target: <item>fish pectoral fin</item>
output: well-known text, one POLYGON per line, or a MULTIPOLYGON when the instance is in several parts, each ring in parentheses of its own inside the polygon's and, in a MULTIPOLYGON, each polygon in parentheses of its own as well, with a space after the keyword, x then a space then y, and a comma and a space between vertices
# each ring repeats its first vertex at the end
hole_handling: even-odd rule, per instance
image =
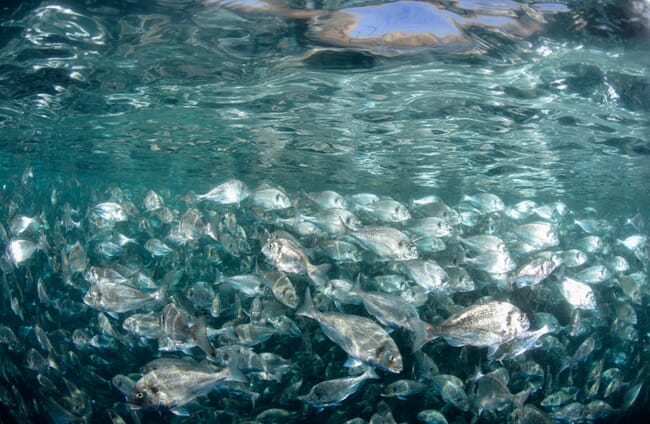
POLYGON ((353 368, 358 367, 363 365, 363 363, 359 360, 355 358, 349 357, 344 364, 344 367, 351 368, 353 368))
POLYGON ((179 406, 170 410, 174 415, 181 416, 190 416, 190 413, 184 408, 179 406))
POLYGON ((500 346, 499 344, 495 344, 495 345, 488 346, 487 357, 490 358, 494 357, 497 351, 500 346))

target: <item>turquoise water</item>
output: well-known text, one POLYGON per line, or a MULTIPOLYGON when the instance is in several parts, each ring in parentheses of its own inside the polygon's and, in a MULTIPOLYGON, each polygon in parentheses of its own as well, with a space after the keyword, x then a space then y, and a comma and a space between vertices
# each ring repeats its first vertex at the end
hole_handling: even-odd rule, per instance
MULTIPOLYGON (((345 195, 367 192, 391 197, 406 204, 419 197, 435 194, 454 207, 467 195, 483 192, 496 194, 509 206, 526 199, 542 204, 561 201, 578 216, 595 217, 619 226, 636 216, 646 223, 650 204, 650 35, 639 31, 631 35, 593 10, 554 16, 547 29, 526 39, 489 38, 489 49, 479 56, 424 49, 392 57, 329 48, 307 37, 305 24, 270 17, 238 15, 219 7, 181 0, 153 2, 119 1, 20 2, 0 8, 0 184, 3 188, 3 224, 6 228, 13 212, 34 216, 56 207, 49 197, 89 204, 108 200, 109 188, 119 188, 136 204, 151 189, 171 201, 189 192, 202 193, 233 177, 253 187, 265 181, 283 187, 291 196, 330 189, 345 195), (22 179, 35 187, 14 198, 22 179)), ((96 403, 104 408, 124 400, 108 387, 96 403)), ((364 3, 346 1, 317 4, 324 9, 364 3)), ((11 398, 10 380, 4 378, 3 402, 11 398)), ((21 300, 34 309, 34 291, 21 300)), ((107 415, 93 410, 92 418, 105 420, 107 415)), ((640 344, 648 340, 639 323, 640 344)), ((579 1, 566 3, 576 9, 586 6, 579 1)), ((131 368, 133 373, 151 357, 147 357, 131 368)), ((17 321, 14 330, 34 323, 17 321)), ((19 319, 7 311, 2 314, 9 320, 19 319)), ((24 370, 25 381, 33 381, 29 370, 24 370)), ((611 238, 628 236, 623 230, 611 238)), ((641 314, 646 304, 635 306, 641 314)))
POLYGON ((502 42, 485 57, 465 57, 424 52, 394 59, 334 51, 302 59, 320 46, 306 39, 297 25, 271 18, 243 18, 225 10, 186 2, 144 7, 133 4, 28 3, 4 15, 2 47, 2 167, 14 175, 30 164, 39 175, 72 172, 91 183, 98 180, 120 184, 146 183, 148 188, 204 191, 220 180, 236 175, 251 183, 269 179, 290 189, 370 190, 398 194, 443 193, 451 200, 480 189, 518 198, 562 199, 578 207, 625 208, 625 213, 643 210, 648 201, 648 121, 647 38, 602 37, 586 33, 563 35, 543 34, 522 42, 502 42))

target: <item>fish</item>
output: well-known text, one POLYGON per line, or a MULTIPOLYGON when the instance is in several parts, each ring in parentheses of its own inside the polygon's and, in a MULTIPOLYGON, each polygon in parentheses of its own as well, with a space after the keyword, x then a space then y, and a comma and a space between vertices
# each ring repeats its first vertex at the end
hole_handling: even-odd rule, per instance
POLYGON ((443 337, 451 346, 463 346, 467 345, 479 347, 488 347, 490 355, 502 344, 511 340, 521 335, 528 330, 530 323, 525 313, 515 306, 507 302, 490 301, 482 304, 476 304, 466 308, 451 316, 439 325, 427 327, 427 340, 431 340, 437 337, 443 337))
POLYGON ((178 308, 173 302, 164 307, 160 314, 160 328, 161 336, 159 344, 167 349, 172 348, 179 344, 181 345, 189 343, 197 346, 204 351, 208 358, 214 358, 216 354, 214 348, 208 339, 206 328, 205 317, 199 318, 194 324, 190 325, 190 317, 178 308))
POLYGON ((324 334, 343 349, 351 358, 392 373, 400 373, 403 369, 403 363, 401 354, 395 342, 386 331, 373 321, 367 318, 355 315, 332 312, 318 312, 313 305, 309 288, 307 288, 305 294, 303 305, 296 311, 297 315, 309 317, 317 321, 324 334))
POLYGON ((372 252, 381 258, 388 260, 405 261, 419 258, 419 253, 417 249, 410 239, 402 232, 392 227, 374 226, 366 226, 358 230, 354 230, 347 228, 346 234, 355 240, 363 248, 372 252))
POLYGON ((279 187, 274 187, 265 183, 259 186, 248 195, 247 199, 254 207, 258 207, 265 211, 274 211, 286 209, 291 207, 291 201, 283 188, 279 187))
POLYGON ((264 255, 276 266, 279 271, 295 274, 307 274, 316 286, 322 286, 325 281, 325 275, 331 266, 329 264, 313 265, 307 255, 304 249, 294 237, 284 232, 277 231, 269 235, 261 250, 264 255))
POLYGON ((590 310, 596 309, 597 304, 594 292, 590 286, 580 281, 566 276, 560 283, 561 292, 566 301, 572 306, 579 309, 590 310))
POLYGON ((242 181, 235 179, 230 179, 214 187, 204 194, 198 195, 196 196, 198 200, 206 200, 225 205, 237 204, 246 198, 247 198, 250 193, 248 186, 242 181))
POLYGON ((85 304, 100 311, 112 313, 124 313, 145 307, 163 303, 166 299, 167 287, 164 286, 153 292, 145 292, 125 284, 109 282, 98 282, 90 287, 84 296, 83 300, 85 304))
POLYGON ((395 223, 407 221, 411 219, 411 215, 405 205, 393 199, 379 199, 371 203, 363 205, 358 205, 356 209, 367 215, 383 223, 395 223))
POLYGON ((409 277, 417 284, 430 293, 449 294, 450 290, 449 277, 446 271, 433 260, 412 260, 401 262, 401 266, 409 277))
POLYGON ((444 401, 463 411, 468 411, 470 407, 470 403, 469 398, 465 390, 463 381, 455 375, 444 374, 440 374, 435 376, 432 376, 430 380, 434 389, 440 394, 444 401))
POLYGON ((484 271, 493 274, 504 274, 514 270, 517 266, 515 261, 508 252, 488 251, 473 257, 464 259, 464 262, 477 270, 484 271))
POLYGON ((379 377, 372 367, 368 367, 361 375, 353 377, 346 377, 323 381, 313 386, 307 394, 298 397, 303 402, 310 406, 317 408, 333 407, 339 405, 350 396, 357 392, 363 383, 370 379, 378 379, 379 377))
POLYGON ((129 403, 135 407, 158 409, 164 407, 179 415, 185 414, 180 408, 197 398, 207 394, 211 391, 220 383, 226 381, 234 381, 247 382, 246 378, 236 367, 231 367, 217 370, 210 366, 183 360, 178 360, 164 366, 156 367, 146 373, 136 381, 132 392, 129 397, 129 403))
POLYGON ((88 421, 139 422, 155 417, 175 421, 245 420, 362 422, 366 420, 448 422, 458 421, 583 422, 623 419, 646 406, 644 348, 647 315, 643 311, 649 292, 644 217, 634 217, 634 223, 590 209, 570 209, 562 198, 542 204, 537 197, 519 199, 494 192, 505 204, 499 211, 464 200, 449 202, 437 193, 425 192, 414 200, 393 198, 408 210, 411 220, 385 223, 360 208, 389 198, 386 193, 330 194, 326 187, 283 192, 285 209, 275 199, 246 197, 236 204, 198 200, 190 187, 182 197, 167 187, 105 188, 99 183, 88 190, 72 178, 22 183, 18 174, 0 186, 0 298, 4 303, 0 328, 1 399, 11 422, 84 422, 88 421), (378 231, 387 239, 404 237, 417 248, 417 260, 390 253, 379 255, 381 247, 352 237, 384 227, 400 232, 378 231), (15 238, 43 244, 17 265, 6 250, 15 238), (489 273, 481 259, 507 255, 519 266, 503 273, 489 273), (544 233, 527 225, 542 222, 556 233, 559 243, 548 248, 544 233), (170 251, 162 257, 146 250, 148 240, 160 240, 170 251), (263 250, 267 241, 279 241, 282 255, 266 255, 263 250), (355 214, 361 223, 344 225, 342 209, 355 214), (316 217, 321 226, 295 220, 299 216, 316 217), (354 387, 363 374, 375 374, 354 387))
POLYGON ((405 301, 399 296, 378 292, 364 291, 361 286, 358 279, 350 292, 360 298, 367 311, 379 321, 382 325, 397 328, 402 328, 414 332, 413 351, 417 351, 426 341, 426 336, 425 331, 426 323, 420 319, 417 309, 411 304, 405 301))
POLYGON ((428 386, 427 384, 419 382, 415 380, 407 379, 400 379, 391 383, 385 387, 380 394, 383 398, 393 398, 404 399, 415 394, 420 393, 426 390, 428 386))

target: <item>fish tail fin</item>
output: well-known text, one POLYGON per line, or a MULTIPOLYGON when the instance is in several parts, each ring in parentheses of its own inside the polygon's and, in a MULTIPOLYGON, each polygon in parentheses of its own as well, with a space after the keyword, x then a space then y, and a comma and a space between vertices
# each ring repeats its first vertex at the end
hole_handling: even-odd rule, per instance
POLYGON ((162 285, 154 294, 154 299, 159 303, 163 304, 167 302, 168 298, 168 286, 166 285, 162 285))
POLYGON ((210 342, 207 336, 206 316, 204 314, 198 318, 196 322, 191 328, 191 335, 192 339, 197 345, 200 349, 204 351, 209 358, 212 359, 216 356, 216 352, 214 348, 210 342))
POLYGON ((226 369, 227 373, 226 381, 233 381, 237 382, 248 383, 248 379, 247 378, 240 369, 238 365, 239 365, 239 356, 235 356, 228 365, 226 369))
POLYGON ((224 275, 223 274, 220 270, 215 267, 215 284, 219 284, 222 283, 225 279, 224 275))
POLYGON ((359 295, 363 293, 363 290, 361 286, 361 273, 358 273, 353 285, 353 286, 350 291, 351 294, 359 296, 359 295))
POLYGON ((296 312, 296 315, 305 316, 313 318, 315 310, 311 296, 309 287, 307 287, 305 291, 304 301, 302 305, 301 305, 296 312))
POLYGON ((363 375, 365 375, 367 379, 379 379, 380 377, 377 373, 374 367, 370 366, 368 366, 364 372, 363 375))
POLYGON ((427 343, 433 340, 438 337, 435 333, 435 327, 419 319, 414 317, 415 318, 409 319, 409 323, 414 333, 414 339, 412 349, 413 354, 418 351, 427 343))
POLYGON ((320 265, 312 265, 308 270, 308 274, 309 276, 316 286, 321 287, 324 285, 327 279, 326 275, 330 268, 331 268, 331 264, 322 264, 320 265))

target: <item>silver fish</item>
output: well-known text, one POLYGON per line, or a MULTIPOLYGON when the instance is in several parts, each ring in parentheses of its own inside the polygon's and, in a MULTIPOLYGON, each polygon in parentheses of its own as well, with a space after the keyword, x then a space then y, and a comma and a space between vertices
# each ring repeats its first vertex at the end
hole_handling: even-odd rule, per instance
POLYGON ((579 267, 580 266, 587 262, 588 258, 586 254, 582 251, 577 249, 571 249, 561 253, 560 255, 563 265, 569 268, 579 267))
POLYGON ((253 274, 243 274, 226 277, 221 272, 217 271, 216 276, 215 284, 220 284, 225 283, 232 287, 236 290, 248 297, 253 297, 262 294, 266 285, 266 281, 260 276, 253 274))
POLYGON ((490 213, 502 211, 506 208, 503 202, 498 196, 491 193, 479 193, 474 195, 465 195, 461 201, 461 206, 468 206, 476 209, 482 213, 490 213))
POLYGON ((557 246, 560 242, 558 234, 553 225, 549 223, 541 221, 525 224, 515 227, 514 232, 521 241, 538 249, 545 249, 551 247, 557 246))
POLYGON ((491 301, 486 303, 473 305, 447 318, 441 325, 428 327, 427 331, 429 340, 436 337, 443 337, 451 346, 463 346, 468 345, 480 347, 490 347, 490 354, 500 345, 521 335, 528 330, 530 323, 526 315, 518 307, 506 302, 491 301))
POLYGON ((532 286, 538 284, 548 277, 556 268, 557 266, 556 262, 550 259, 540 257, 534 259, 520 268, 512 279, 515 285, 520 288, 532 286))
POLYGON ((406 235, 400 231, 390 227, 381 227, 367 226, 355 231, 348 229, 347 233, 354 239, 364 248, 374 253, 378 256, 382 258, 399 261, 414 259, 418 259, 419 255, 416 247, 406 235))
POLYGON ((275 298, 284 305, 292 309, 296 309, 299 305, 299 297, 293 284, 289 278, 285 274, 280 271, 271 271, 264 274, 265 279, 270 282, 272 292, 275 298))
POLYGON ((421 392, 425 390, 428 386, 427 384, 413 380, 409 379, 400 379, 389 384, 385 387, 380 394, 383 397, 392 398, 405 399, 410 396, 421 392))
POLYGON ((367 318, 355 315, 331 312, 320 312, 315 309, 312 302, 309 288, 307 288, 303 304, 295 314, 309 317, 317 321, 325 335, 337 344, 351 357, 369 365, 374 366, 393 373, 400 373, 403 368, 402 357, 396 344, 387 332, 373 321, 367 318))
POLYGON ((178 360, 177 364, 158 367, 146 373, 136 382, 135 387, 129 399, 129 403, 136 407, 158 408, 163 407, 171 409, 179 408, 193 400, 208 393, 214 389, 216 385, 223 381, 239 381, 246 382, 246 378, 234 367, 217 370, 210 366, 196 363, 192 361, 182 361, 178 360))
POLYGON ((427 217, 415 220, 408 224, 406 231, 410 233, 424 237, 437 237, 437 238, 450 236, 453 231, 453 227, 448 222, 441 218, 435 217, 427 217))
POLYGON ((371 292, 362 290, 358 280, 350 292, 359 297, 360 297, 367 311, 383 325, 397 328, 401 328, 413 331, 415 337, 413 345, 413 351, 417 351, 425 342, 425 323, 420 319, 417 309, 412 304, 408 303, 398 296, 379 292, 371 292))
POLYGON ((135 314, 128 317, 123 321, 122 328, 129 333, 141 338, 150 339, 157 339, 161 336, 160 319, 160 314, 152 312, 135 314))
POLYGON ((300 243, 287 233, 280 231, 276 231, 270 235, 262 248, 262 253, 281 271, 289 273, 298 274, 304 273, 308 275, 317 286, 323 285, 325 281, 325 275, 330 268, 330 264, 316 265, 312 264, 300 243))
POLYGON ((401 266, 409 277, 417 284, 422 287, 428 292, 432 293, 445 294, 449 293, 449 277, 444 269, 438 265, 434 260, 413 260, 411 261, 405 261, 401 262, 401 266))
POLYGON ((509 253, 505 252, 492 251, 488 251, 473 257, 464 259, 465 263, 469 264, 472 268, 492 274, 502 274, 510 272, 516 268, 516 263, 509 253))
POLYGON ((465 238, 459 238, 460 242, 471 250, 479 254, 492 251, 504 253, 508 251, 505 242, 498 236, 487 234, 483 234, 481 235, 476 235, 465 238))
POLYGON ((90 287, 83 299, 85 304, 98 310, 113 313, 122 313, 141 308, 150 305, 163 302, 166 297, 166 287, 162 287, 158 290, 154 292, 144 292, 128 285, 108 282, 101 282, 90 287))
POLYGON ((91 218, 96 219, 104 220, 107 224, 112 225, 118 222, 125 222, 128 218, 127 212, 125 210, 119 203, 113 202, 105 202, 96 205, 93 207, 90 213, 91 218))
POLYGON ((607 281, 612 277, 612 273, 605 265, 601 264, 596 264, 582 269, 575 275, 576 279, 589 284, 600 284, 607 281))
POLYGON ((361 386, 366 380, 380 378, 372 367, 367 367, 363 374, 355 377, 347 377, 328 380, 324 381, 313 386, 307 394, 298 398, 312 407, 319 408, 324 408, 339 405, 350 396, 358 391, 361 386))
POLYGON ((147 251, 153 256, 165 256, 170 254, 174 252, 170 247, 160 240, 156 238, 151 238, 146 242, 144 246, 147 251))
POLYGON ((335 262, 340 264, 343 263, 356 263, 362 261, 362 252, 355 244, 342 240, 326 240, 319 243, 317 249, 318 253, 321 253, 330 258, 335 262))
MULTIPOLYGON (((174 345, 179 344, 181 345, 189 343, 197 346, 206 353, 209 359, 215 357, 215 350, 209 341, 207 337, 205 319, 204 315, 200 318, 192 325, 189 324, 190 319, 188 315, 177 308, 175 304, 171 303, 164 307, 160 315, 160 327, 162 336, 161 339, 168 339, 174 345)), ((161 343, 166 346, 164 341, 161 343)))
POLYGON ((362 224, 360 220, 351 212, 347 210, 338 208, 329 208, 331 209, 320 210, 316 214, 309 216, 303 215, 299 215, 295 218, 299 221, 311 223, 332 236, 340 236, 344 235, 346 231, 346 227, 356 230, 360 228, 362 224))
POLYGON ((560 289, 563 296, 568 303, 574 307, 580 309, 591 310, 596 309, 596 301, 594 293, 590 286, 580 281, 565 276, 564 278, 560 283, 560 289))
POLYGON ((317 192, 303 193, 305 197, 322 209, 338 208, 342 209, 346 209, 346 202, 345 198, 338 193, 334 191, 328 190, 317 192))
POLYGON ((434 409, 426 409, 418 412, 417 417, 418 419, 426 424, 448 424, 446 417, 440 412, 434 409))
POLYGON ((32 258, 36 251, 41 249, 41 245, 30 240, 22 238, 12 238, 9 242, 6 249, 8 258, 13 262, 15 266, 19 266, 25 264, 28 260, 32 258))
POLYGON ((541 337, 551 332, 553 330, 547 325, 545 325, 537 330, 531 331, 527 331, 504 343, 499 345, 495 351, 488 354, 488 359, 491 360, 501 361, 513 358, 523 354, 533 348, 534 346, 541 337))
POLYGON ((401 203, 392 199, 381 199, 367 205, 359 205, 357 208, 373 218, 382 222, 389 223, 393 223, 406 221, 410 219, 411 215, 407 208, 401 203))
POLYGON ((158 194, 152 190, 148 190, 145 195, 144 202, 145 211, 150 212, 156 211, 164 207, 165 203, 162 197, 158 194))
POLYGON ((235 179, 232 179, 216 186, 206 193, 196 197, 200 200, 208 200, 217 203, 226 205, 233 204, 238 204, 248 196, 250 192, 246 184, 239 180, 235 179))
POLYGON ((262 184, 253 191, 250 194, 247 200, 251 202, 253 205, 266 211, 271 211, 285 209, 291 207, 291 201, 283 189, 266 184, 262 184))
POLYGON ((470 402, 467 394, 464 389, 464 384, 461 379, 453 375, 447 374, 441 374, 431 377, 431 382, 434 388, 441 396, 445 402, 449 403, 463 411, 469 410, 470 402))

